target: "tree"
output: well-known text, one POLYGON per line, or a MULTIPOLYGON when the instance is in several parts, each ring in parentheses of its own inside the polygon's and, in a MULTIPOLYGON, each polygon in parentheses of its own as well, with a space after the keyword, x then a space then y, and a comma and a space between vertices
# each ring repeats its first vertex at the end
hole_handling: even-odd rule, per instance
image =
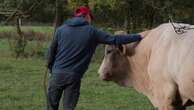
POLYGON ((64 16, 65 12, 64 9, 65 11, 64 7, 67 6, 68 3, 67 0, 56 0, 55 3, 55 16, 54 25, 55 29, 62 24, 64 20, 64 16))
MULTIPOLYGON (((56 20, 61 22, 68 17, 72 16, 73 11, 77 6, 84 5, 89 5, 92 9, 95 16, 95 20, 96 24, 104 25, 110 27, 114 27, 125 28, 126 30, 135 31, 140 27, 146 27, 150 28, 165 22, 168 22, 169 16, 171 16, 177 21, 189 23, 194 23, 194 9, 193 5, 194 1, 192 0, 180 1, 182 0, 0 0, 0 10, 4 9, 13 10, 17 8, 17 4, 22 3, 22 7, 18 10, 22 10, 23 13, 30 8, 28 7, 33 7, 33 4, 37 2, 43 1, 43 3, 34 10, 30 11, 31 16, 29 20, 33 22, 50 23, 55 19, 55 25, 57 26, 62 23, 56 23, 56 20)), ((4 19, 6 18, 0 15, 0 19, 4 19)))

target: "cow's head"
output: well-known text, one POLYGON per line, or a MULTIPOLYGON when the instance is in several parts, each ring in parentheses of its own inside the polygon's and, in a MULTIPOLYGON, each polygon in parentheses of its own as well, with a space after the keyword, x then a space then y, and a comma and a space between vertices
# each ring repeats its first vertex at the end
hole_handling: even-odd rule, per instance
MULTIPOLYGON (((127 86, 128 84, 128 80, 130 69, 129 59, 127 59, 135 53, 135 45, 136 47, 137 43, 130 43, 132 44, 122 45, 106 45, 105 49, 105 53, 103 61, 100 67, 98 73, 99 71, 100 79, 107 81, 113 81, 120 85, 127 86)), ((123 32, 118 32, 120 33, 115 33, 118 34, 123 34, 123 32)))

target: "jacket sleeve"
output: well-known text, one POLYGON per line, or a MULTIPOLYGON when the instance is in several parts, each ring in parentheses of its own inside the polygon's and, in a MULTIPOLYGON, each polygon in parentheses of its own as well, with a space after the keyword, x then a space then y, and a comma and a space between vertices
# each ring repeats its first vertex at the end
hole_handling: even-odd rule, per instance
POLYGON ((57 49, 58 44, 57 41, 58 35, 58 31, 56 31, 54 35, 53 39, 48 50, 47 57, 47 67, 50 71, 51 73, 52 71, 51 72, 52 68, 54 62, 57 49))
POLYGON ((133 42, 140 41, 142 39, 141 35, 137 34, 120 35, 112 35, 108 33, 95 29, 94 28, 93 35, 96 39, 98 43, 109 44, 114 44, 116 45, 121 44, 125 44, 133 42))

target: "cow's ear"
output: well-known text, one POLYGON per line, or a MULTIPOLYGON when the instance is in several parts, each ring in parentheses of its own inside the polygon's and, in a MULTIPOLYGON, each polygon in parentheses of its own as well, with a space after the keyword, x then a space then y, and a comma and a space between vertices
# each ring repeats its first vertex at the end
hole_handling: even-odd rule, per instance
POLYGON ((120 51, 121 52, 125 55, 129 54, 127 53, 127 49, 126 45, 118 45, 118 48, 120 51))
POLYGON ((125 45, 119 45, 118 48, 120 51, 121 52, 125 55, 128 56, 133 56, 135 53, 135 49, 138 44, 138 42, 134 42, 136 43, 132 43, 125 45))
POLYGON ((117 46, 120 51, 123 52, 124 48, 122 45, 119 45, 117 46))
MULTIPOLYGON (((132 56, 135 52, 134 53, 135 48, 134 50, 133 46, 134 48, 133 43, 129 43, 131 44, 121 45, 117 45, 117 47, 120 51, 121 52, 125 55, 128 56, 132 56)), ((128 34, 124 31, 117 31, 116 30, 115 35, 126 35, 128 34)))

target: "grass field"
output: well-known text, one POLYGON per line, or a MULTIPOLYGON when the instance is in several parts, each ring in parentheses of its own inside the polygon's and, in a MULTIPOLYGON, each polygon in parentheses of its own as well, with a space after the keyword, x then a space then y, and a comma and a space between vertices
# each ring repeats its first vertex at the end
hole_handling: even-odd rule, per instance
MULTIPOLYGON (((9 49, 8 44, 6 40, 0 40, 0 110, 45 110, 45 97, 42 83, 45 69, 44 66, 44 59, 40 57, 41 58, 28 58, 18 59, 12 58, 9 54, 9 49)), ((97 72, 99 66, 102 59, 103 50, 102 46, 98 48, 90 66, 82 81, 81 92, 80 99, 78 104, 76 110, 153 110, 152 106, 146 97, 141 94, 137 93, 134 89, 128 88, 119 87, 119 86, 113 83, 109 82, 104 82, 99 80, 97 72)))
MULTIPOLYGON (((38 32, 52 32, 53 28, 48 26, 22 26, 22 28, 20 28, 24 31, 28 30, 32 30, 38 32)), ((1 26, 0 31, 1 32, 9 32, 16 31, 16 27, 10 26, 1 26)))

